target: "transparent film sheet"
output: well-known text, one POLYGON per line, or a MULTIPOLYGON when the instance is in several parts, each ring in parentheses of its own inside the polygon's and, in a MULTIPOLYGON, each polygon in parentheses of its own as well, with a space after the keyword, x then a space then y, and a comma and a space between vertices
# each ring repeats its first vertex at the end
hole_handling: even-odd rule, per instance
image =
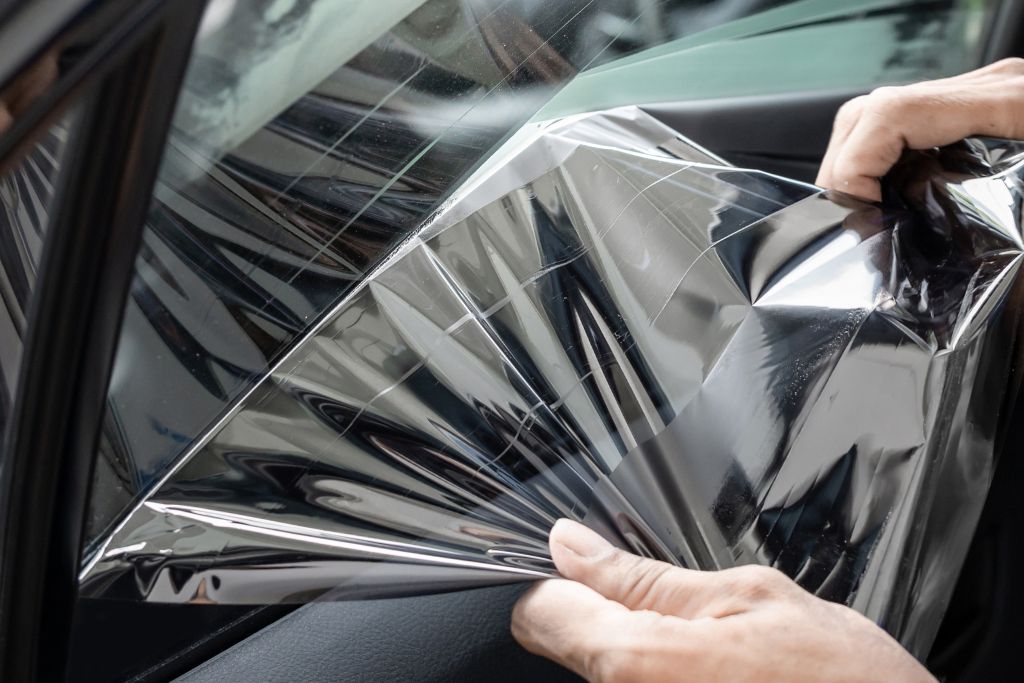
POLYGON ((976 140, 907 157, 881 207, 756 171, 731 167, 634 107, 527 126, 436 215, 295 347, 104 540, 82 571, 84 596, 171 602, 265 603, 409 595, 552 576, 546 534, 558 517, 579 518, 630 551, 705 570, 754 563, 776 566, 821 597, 851 605, 886 627, 916 652, 927 649, 951 593, 992 475, 1001 416, 1014 386, 1009 373, 1020 300, 1022 144, 976 140))

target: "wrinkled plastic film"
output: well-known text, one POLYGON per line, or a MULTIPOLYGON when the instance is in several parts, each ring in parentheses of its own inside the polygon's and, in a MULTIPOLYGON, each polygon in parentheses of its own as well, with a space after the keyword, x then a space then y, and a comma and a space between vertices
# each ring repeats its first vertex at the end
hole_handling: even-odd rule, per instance
POLYGON ((851 605, 886 626, 912 648, 926 648, 957 576, 990 480, 1000 408, 1008 390, 1020 257, 1020 147, 981 140, 906 161, 884 208, 755 171, 735 169, 632 107, 525 128, 423 228, 314 329, 177 466, 103 543, 82 574, 86 596, 174 602, 264 603, 414 594, 550 576, 546 534, 558 517, 582 519, 624 548, 685 566, 709 569, 752 563, 776 566, 820 596, 851 605))

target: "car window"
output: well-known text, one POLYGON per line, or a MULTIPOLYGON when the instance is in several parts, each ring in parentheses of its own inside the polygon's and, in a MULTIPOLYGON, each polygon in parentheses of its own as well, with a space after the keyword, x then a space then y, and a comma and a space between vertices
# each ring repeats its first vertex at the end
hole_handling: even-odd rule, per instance
MULTIPOLYGON (((194 51, 137 258, 109 390, 90 504, 86 562, 127 512, 221 422, 289 348, 435 211, 508 138, 527 121, 622 104, 792 92, 853 89, 949 74, 978 65, 997 0, 393 0, 382 13, 381 3, 359 0, 211 0, 194 51)), ((144 668, 190 647, 191 642, 243 618, 247 611, 192 606, 185 613, 150 604, 111 606, 111 601, 94 601, 82 622, 91 666, 115 666, 118 678, 134 665, 144 668)), ((6 207, 44 207, 36 182, 3 179, 35 194, 6 207)), ((21 273, 21 251, 2 247, 3 272, 21 273)), ((8 331, 0 320, 2 366, 8 382, 8 331)), ((23 244, 18 231, 4 228, 14 245, 23 244)))
POLYGON ((947 0, 933 1, 866 0, 840 3, 829 0, 807 0, 780 4, 767 11, 677 39, 590 70, 553 97, 536 115, 537 120, 628 104, 644 104, 793 93, 868 91, 876 87, 944 77, 979 67, 1000 2, 996 0, 947 0))
POLYGON ((47 230, 48 220, 54 206, 56 191, 75 117, 73 111, 44 131, 11 167, 0 173, 0 436, 9 422, 27 330, 28 317, 47 230))
POLYGON ((100 540, 140 496, 155 486, 307 330, 425 221, 497 147, 528 120, 629 103, 825 89, 861 88, 961 71, 978 63, 995 0, 797 0, 791 3, 768 0, 562 0, 400 0, 381 13, 377 2, 336 0, 212 1, 197 42, 138 255, 109 392, 91 505, 89 537, 100 540))
POLYGON ((209 6, 188 73, 139 254, 112 376, 91 505, 89 536, 99 539, 142 492, 152 487, 297 339, 430 215, 463 179, 565 84, 612 49, 621 54, 665 39, 662 31, 630 47, 616 43, 649 17, 650 2, 623 10, 618 3, 575 0, 553 3, 528 0, 402 0, 383 17, 376 2, 327 0, 232 2, 219 0, 209 6))

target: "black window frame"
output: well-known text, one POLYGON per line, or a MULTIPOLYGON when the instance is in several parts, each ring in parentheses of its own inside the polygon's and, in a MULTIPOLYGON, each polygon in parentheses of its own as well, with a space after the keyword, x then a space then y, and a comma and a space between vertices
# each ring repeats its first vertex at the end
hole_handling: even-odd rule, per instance
POLYGON ((180 86, 206 0, 45 0, 25 3, 6 13, 0 31, 0 44, 13 47, 0 56, 0 75, 6 83, 39 54, 85 26, 96 37, 31 109, 0 138, 0 168, 8 164, 40 130, 49 125, 73 100, 81 106, 47 228, 47 238, 31 307, 15 402, 0 459, 0 681, 60 680, 66 677, 72 617, 75 608, 86 505, 108 381, 128 286, 144 220, 180 86))

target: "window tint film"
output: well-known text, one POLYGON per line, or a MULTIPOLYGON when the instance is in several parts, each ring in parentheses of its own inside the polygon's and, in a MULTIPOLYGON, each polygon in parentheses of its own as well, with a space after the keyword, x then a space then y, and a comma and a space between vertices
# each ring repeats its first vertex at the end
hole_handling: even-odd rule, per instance
MULTIPOLYGON (((776 49, 787 32, 829 28, 836 35, 867 25, 851 50, 874 44, 884 61, 911 66, 830 76, 833 88, 847 78, 855 85, 928 75, 955 68, 945 61, 930 61, 955 33, 976 53, 992 2, 953 0, 934 2, 858 0, 852 2, 745 0, 394 0, 383 13, 379 3, 332 0, 212 0, 200 32, 140 249, 111 382, 91 507, 90 538, 97 539, 174 466, 201 435, 210 430, 303 334, 436 210, 498 146, 532 117, 607 106, 624 97, 637 102, 712 95, 722 89, 819 87, 822 76, 801 83, 792 69, 775 72, 776 87, 758 70, 758 44, 776 49), (666 59, 702 60, 704 54, 718 54, 719 75, 711 80, 698 69, 664 72, 666 59), (931 18, 922 30, 916 23, 926 10, 931 18)), ((787 63, 807 61, 814 52, 805 52, 787 63)))
POLYGON ((626 10, 592 0, 569 0, 557 3, 501 0, 397 0, 382 14, 379 3, 297 0, 290 2, 212 2, 199 37, 143 238, 112 378, 92 506, 91 535, 106 529, 136 496, 151 486, 298 337, 431 214, 488 153, 533 115, 552 94, 648 16, 644 6, 626 10))

